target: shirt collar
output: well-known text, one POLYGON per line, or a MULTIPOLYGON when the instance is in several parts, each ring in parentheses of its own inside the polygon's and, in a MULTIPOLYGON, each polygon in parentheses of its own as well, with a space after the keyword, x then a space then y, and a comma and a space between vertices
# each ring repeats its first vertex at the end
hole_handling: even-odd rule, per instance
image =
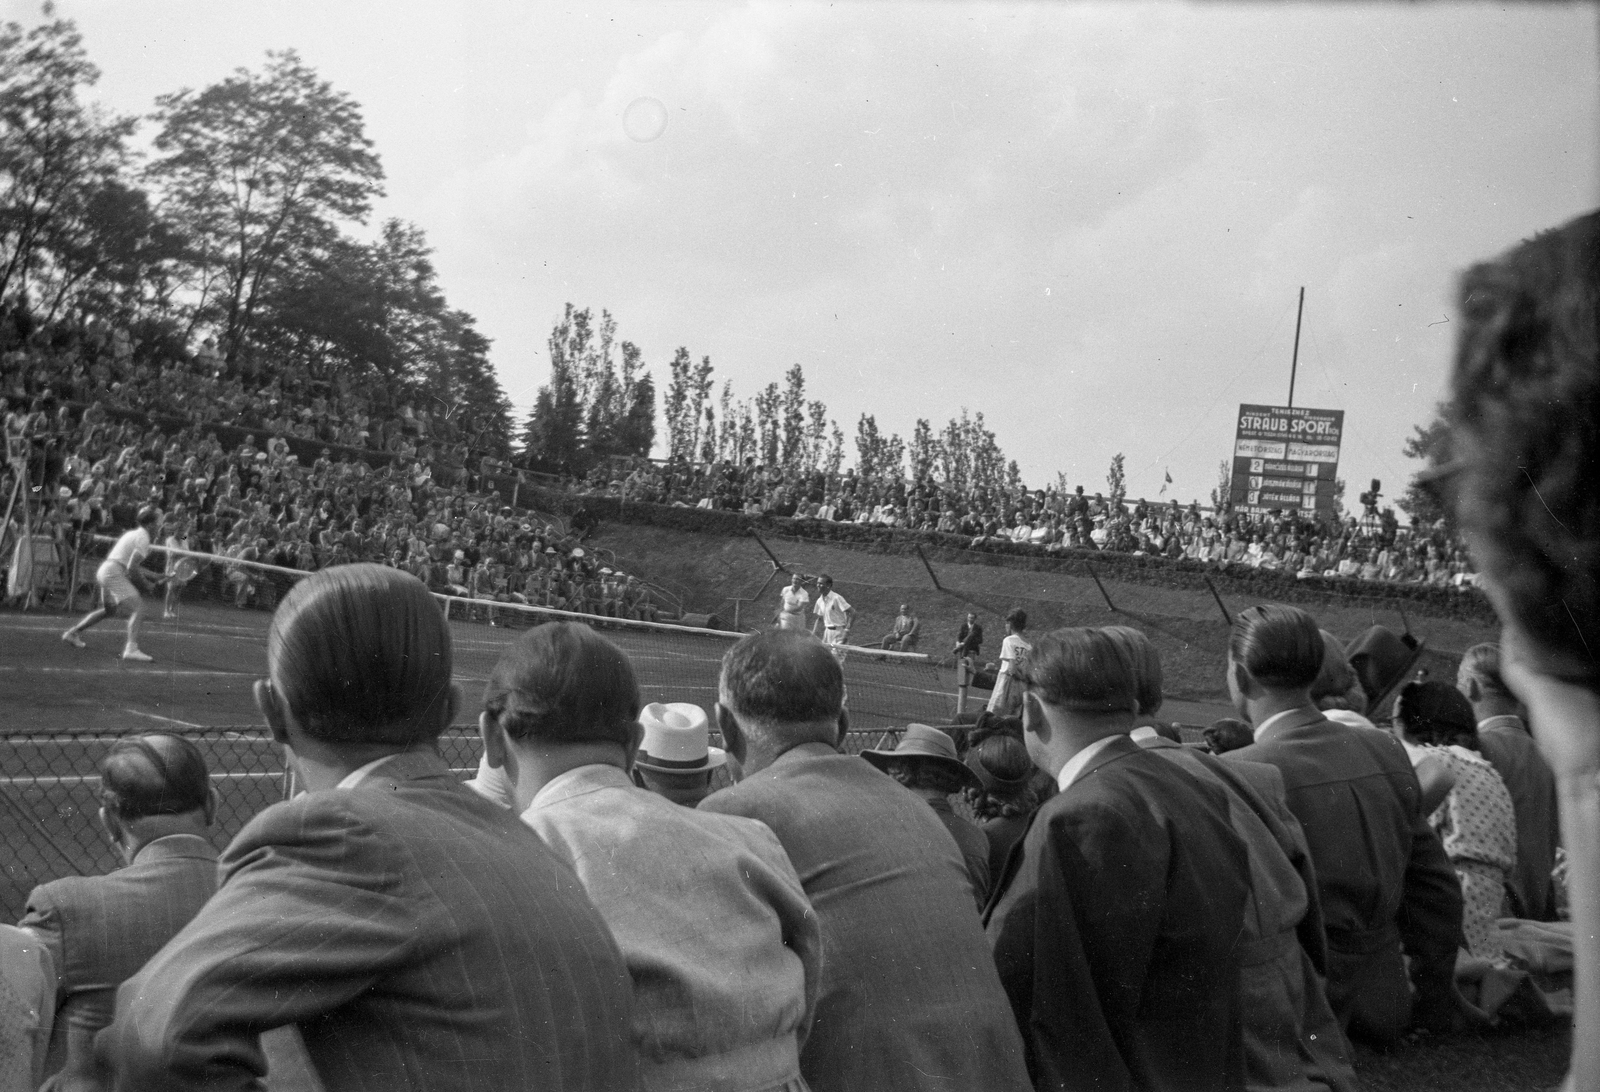
POLYGON ((1294 714, 1303 712, 1297 708, 1282 711, 1268 718, 1253 728, 1253 737, 1255 741, 1260 741, 1268 728, 1274 724, 1294 714))
POLYGON ((214 860, 218 855, 216 848, 203 836, 192 834, 173 834, 154 839, 141 847, 134 856, 134 863, 155 859, 177 857, 201 857, 214 860))
POLYGON ((1091 743, 1075 754, 1063 767, 1058 775, 1058 786, 1063 792, 1078 778, 1093 759, 1114 741, 1125 738, 1120 732, 1103 737, 1091 743))
POLYGON ((1502 714, 1485 718, 1477 723, 1477 727, 1480 732, 1491 727, 1511 727, 1519 730, 1526 731, 1525 725, 1519 716, 1512 714, 1502 714))

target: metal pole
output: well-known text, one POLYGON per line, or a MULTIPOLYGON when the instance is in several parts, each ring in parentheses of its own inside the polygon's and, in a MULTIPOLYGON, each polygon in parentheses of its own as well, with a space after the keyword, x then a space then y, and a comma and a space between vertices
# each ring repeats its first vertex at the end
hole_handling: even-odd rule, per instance
POLYGON ((1301 286, 1299 290, 1299 301, 1297 309, 1297 316, 1295 336, 1291 368, 1291 378, 1287 406, 1292 409, 1297 368, 1298 348, 1300 337, 1305 288, 1301 286))
POLYGON ((787 572, 789 571, 783 563, 770 549, 761 537, 753 529, 748 532, 768 556, 771 560, 776 570, 787 572))
POLYGON ((1210 590, 1227 624, 1231 627, 1233 623, 1231 615, 1224 603, 1217 589, 1209 576, 1202 577, 1210 590))
POLYGON ((927 570, 935 589, 943 591, 943 589, 934 570, 923 552, 920 544, 914 544, 915 550, 927 570))
POLYGON ((1091 563, 1086 560, 1084 564, 1100 592, 1105 600, 1108 610, 1115 612, 1117 610, 1109 595, 1101 582, 1095 569, 1091 563))

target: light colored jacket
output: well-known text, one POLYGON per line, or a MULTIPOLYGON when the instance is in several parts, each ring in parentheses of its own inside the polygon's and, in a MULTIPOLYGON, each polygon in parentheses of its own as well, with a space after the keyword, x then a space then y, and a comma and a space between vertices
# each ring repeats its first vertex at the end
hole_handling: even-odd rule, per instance
POLYGON ((615 936, 634 983, 634 1040, 640 1055, 643 1088, 650 1091, 741 1092, 772 1087, 799 1077, 799 1050, 811 1022, 820 983, 822 951, 819 923, 792 864, 773 831, 758 820, 687 809, 633 785, 622 768, 596 763, 565 772, 542 787, 521 817, 560 858, 570 865, 615 936))

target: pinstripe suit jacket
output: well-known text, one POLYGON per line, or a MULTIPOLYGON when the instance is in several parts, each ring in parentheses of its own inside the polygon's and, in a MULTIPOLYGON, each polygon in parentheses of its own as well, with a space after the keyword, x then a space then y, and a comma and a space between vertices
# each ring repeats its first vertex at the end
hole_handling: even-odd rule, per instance
POLYGON ((64 1060, 67 1028, 93 1032, 111 1023, 116 989, 188 923, 217 889, 217 851, 205 838, 181 833, 155 840, 142 847, 128 866, 106 875, 62 878, 39 886, 30 894, 21 926, 35 932, 51 950, 59 974, 57 1020, 51 1042, 50 1069, 55 1070, 64 1060))
POLYGON ((630 982, 616 945, 575 878, 515 816, 461 787, 436 753, 413 752, 395 756, 354 789, 313 792, 267 809, 242 830, 221 858, 221 888, 194 920, 119 990, 116 1019, 97 1039, 97 1053, 115 1067, 120 1089, 229 1089, 258 1087, 264 1067, 256 1033, 296 1023, 318 1076, 329 1090, 634 1089, 637 1077, 630 1032, 630 982))

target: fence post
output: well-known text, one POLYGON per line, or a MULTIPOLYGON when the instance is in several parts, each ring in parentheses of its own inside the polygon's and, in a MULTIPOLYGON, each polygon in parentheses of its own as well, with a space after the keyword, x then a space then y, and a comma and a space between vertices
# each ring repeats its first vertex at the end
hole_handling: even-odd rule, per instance
POLYGON ((969 691, 970 681, 966 657, 959 655, 956 658, 956 677, 957 685, 955 711, 958 718, 964 714, 969 691))

